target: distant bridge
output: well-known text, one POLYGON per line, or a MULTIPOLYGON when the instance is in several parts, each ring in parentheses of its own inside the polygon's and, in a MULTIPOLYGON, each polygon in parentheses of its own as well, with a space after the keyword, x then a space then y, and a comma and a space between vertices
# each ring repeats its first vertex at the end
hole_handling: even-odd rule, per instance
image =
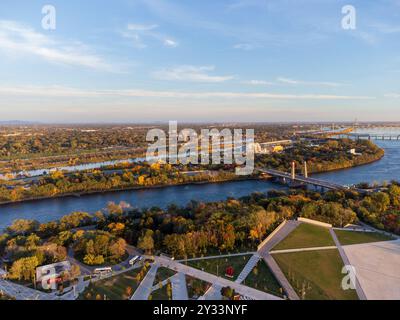
POLYGON ((364 139, 365 140, 376 140, 399 141, 400 139, 400 135, 398 134, 393 135, 387 134, 361 134, 353 133, 350 133, 346 134, 341 134, 338 136, 343 136, 349 138, 354 138, 358 140, 364 139))

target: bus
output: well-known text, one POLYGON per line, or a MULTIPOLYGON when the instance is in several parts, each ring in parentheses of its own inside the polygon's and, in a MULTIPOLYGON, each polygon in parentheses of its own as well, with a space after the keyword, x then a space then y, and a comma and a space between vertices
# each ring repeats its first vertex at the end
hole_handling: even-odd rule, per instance
POLYGON ((102 268, 97 268, 94 270, 94 274, 98 274, 102 275, 111 273, 112 272, 112 268, 110 267, 106 267, 102 268))
POLYGON ((133 266, 137 261, 141 261, 142 257, 138 256, 137 256, 133 257, 133 258, 129 260, 129 265, 133 266))

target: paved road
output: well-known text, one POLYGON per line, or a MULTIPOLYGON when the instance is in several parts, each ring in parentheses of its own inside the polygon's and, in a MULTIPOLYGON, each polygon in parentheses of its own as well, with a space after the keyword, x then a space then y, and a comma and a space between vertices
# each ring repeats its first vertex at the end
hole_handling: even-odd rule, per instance
POLYGON ((222 287, 230 287, 235 290, 239 294, 251 298, 255 300, 281 300, 280 298, 270 294, 248 287, 223 278, 218 277, 209 273, 193 268, 180 263, 169 259, 164 257, 154 257, 156 262, 161 266, 163 266, 179 272, 207 282, 209 283, 218 285, 222 287))
MULTIPOLYGON (((340 242, 333 229, 331 227, 330 229, 330 233, 337 247, 337 248, 345 266, 347 265, 350 266, 351 264, 343 248, 340 243, 340 242)), ((356 275, 356 288, 357 294, 360 300, 367 300, 367 298, 363 290, 357 277, 356 275)))
POLYGON ((153 288, 153 285, 157 271, 159 267, 159 263, 154 263, 146 275, 133 295, 130 299, 131 300, 148 300, 153 288))
POLYGON ((178 273, 172 277, 171 278, 172 292, 172 296, 173 300, 189 300, 187 288, 186 279, 186 275, 183 273, 178 273))
POLYGON ((54 300, 58 297, 54 294, 49 294, 39 291, 20 285, 4 280, 0 279, 0 291, 2 291, 9 296, 13 297, 17 300, 54 300))

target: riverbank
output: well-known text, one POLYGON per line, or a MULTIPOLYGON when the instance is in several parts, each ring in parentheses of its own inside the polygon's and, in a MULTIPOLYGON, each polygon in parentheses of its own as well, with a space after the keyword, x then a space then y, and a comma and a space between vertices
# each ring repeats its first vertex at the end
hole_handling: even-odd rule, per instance
MULTIPOLYGON (((108 189, 83 191, 79 192, 66 193, 62 193, 46 196, 25 198, 12 201, 1 201, 0 205, 5 205, 44 200, 61 198, 82 197, 87 195, 102 194, 125 191, 146 190, 157 189, 178 186, 198 185, 211 184, 230 182, 250 180, 265 180, 265 177, 257 175, 243 177, 232 174, 228 178, 220 177, 213 177, 214 180, 209 179, 196 181, 192 181, 177 183, 160 184, 156 185, 138 186, 112 188, 108 189)), ((380 160, 384 157, 385 153, 384 149, 378 148, 378 151, 372 155, 356 158, 352 161, 338 163, 326 164, 327 163, 322 164, 318 167, 310 167, 310 173, 315 174, 327 173, 335 171, 339 171, 354 168, 360 166, 367 165, 380 160)))
POLYGON ((161 189, 170 187, 189 186, 215 184, 220 184, 228 182, 248 181, 255 180, 270 180, 265 178, 252 176, 250 177, 242 177, 238 176, 234 179, 223 179, 215 181, 202 181, 190 182, 167 184, 161 185, 143 186, 139 186, 123 188, 119 188, 103 190, 96 190, 81 192, 59 194, 52 196, 47 196, 31 198, 22 199, 14 201, 6 201, 0 202, 0 206, 14 204, 30 202, 53 199, 70 198, 78 198, 90 195, 103 194, 120 192, 127 191, 135 191, 148 190, 161 189))
POLYGON ((326 167, 323 169, 318 170, 318 168, 309 167, 309 173, 314 174, 319 174, 328 173, 336 171, 340 171, 344 170, 363 166, 374 163, 381 160, 385 157, 385 150, 379 147, 379 151, 371 157, 369 157, 365 159, 361 159, 361 161, 356 161, 358 160, 356 157, 355 161, 345 162, 347 163, 341 164, 341 167, 334 167, 332 164, 332 167, 326 167))

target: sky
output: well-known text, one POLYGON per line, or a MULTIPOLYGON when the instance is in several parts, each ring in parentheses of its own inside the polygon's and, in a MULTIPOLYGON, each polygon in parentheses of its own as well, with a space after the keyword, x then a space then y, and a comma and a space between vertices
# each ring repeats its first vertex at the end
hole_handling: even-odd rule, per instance
POLYGON ((44 1, 2 0, 0 4, 0 121, 17 120, 49 122, 145 122, 174 120, 195 122, 210 121, 258 121, 262 122, 299 121, 400 121, 400 0, 174 0, 71 0, 67 1, 51 0, 44 1), (355 19, 347 20, 349 11, 341 12, 345 5, 352 5, 355 19), (353 29, 343 28, 342 19, 355 23, 353 29), (55 9, 55 16, 47 15, 45 4, 55 9))

